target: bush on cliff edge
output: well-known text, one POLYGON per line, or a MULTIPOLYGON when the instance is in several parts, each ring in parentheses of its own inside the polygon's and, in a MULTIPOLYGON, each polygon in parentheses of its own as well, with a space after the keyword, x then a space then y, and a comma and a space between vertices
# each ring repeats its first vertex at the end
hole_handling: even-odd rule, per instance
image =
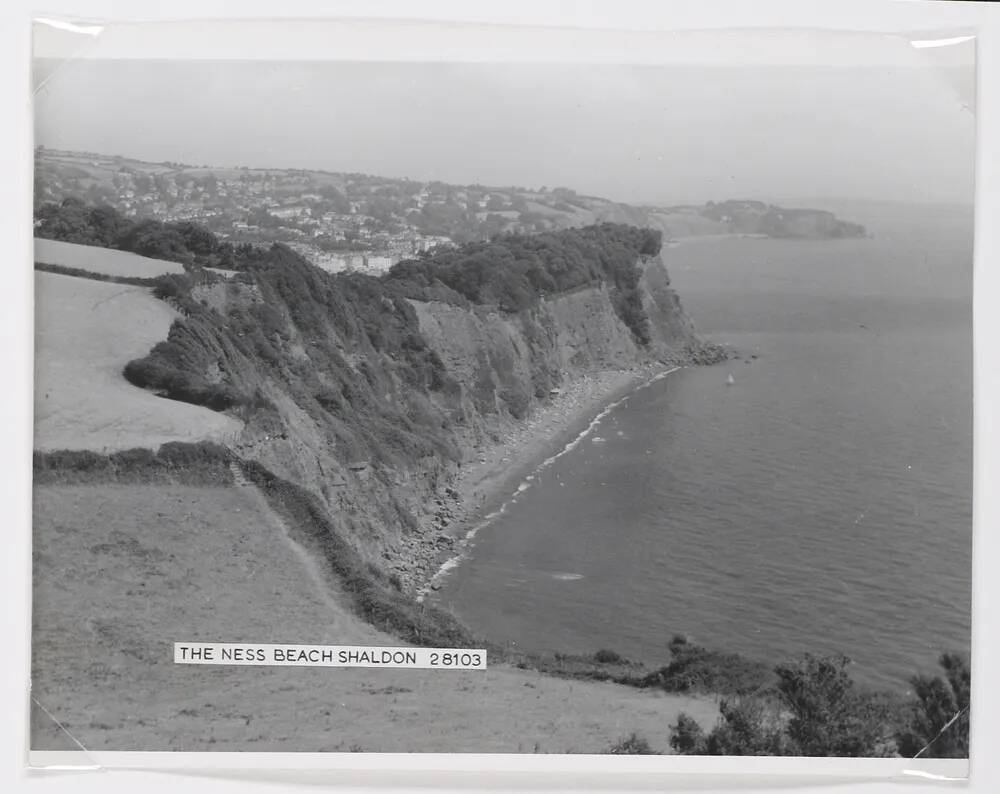
POLYGON ((800 660, 776 666, 777 684, 748 696, 722 699, 718 724, 707 733, 689 716, 682 713, 671 728, 670 744, 678 753, 708 755, 774 755, 864 757, 881 757, 899 754, 905 757, 968 757, 969 669, 965 659, 954 653, 940 657, 946 678, 913 677, 915 696, 907 703, 891 693, 859 688, 847 673, 848 658, 838 655, 821 657, 807 654, 800 660))

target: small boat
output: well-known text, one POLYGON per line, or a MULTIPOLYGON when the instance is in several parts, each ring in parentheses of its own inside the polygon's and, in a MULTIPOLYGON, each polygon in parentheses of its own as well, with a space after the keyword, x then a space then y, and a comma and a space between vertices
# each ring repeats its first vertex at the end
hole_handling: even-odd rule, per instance
POLYGON ((733 375, 731 372, 728 376, 728 377, 726 382, 728 386, 731 386, 735 384, 735 380, 733 375))

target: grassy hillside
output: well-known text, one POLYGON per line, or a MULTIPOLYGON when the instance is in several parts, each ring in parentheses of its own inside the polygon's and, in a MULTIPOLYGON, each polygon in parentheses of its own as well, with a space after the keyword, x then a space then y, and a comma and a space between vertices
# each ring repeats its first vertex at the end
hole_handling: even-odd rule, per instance
POLYGON ((161 399, 128 383, 121 375, 125 365, 164 338, 179 314, 166 303, 154 298, 148 289, 40 272, 36 274, 35 403, 35 449, 65 449, 117 450, 141 446, 155 446, 170 441, 233 438, 243 425, 237 419, 196 406, 161 399))
POLYGON ((151 278, 168 273, 184 273, 184 268, 180 263, 146 257, 129 252, 40 238, 36 238, 34 242, 35 261, 39 263, 104 275, 143 278, 151 278))
MULTIPOLYGON (((694 714, 709 728, 717 713, 714 700, 547 677, 531 671, 492 666, 486 672, 186 666, 172 663, 172 642, 183 640, 395 645, 401 644, 345 611, 336 581, 327 580, 253 487, 94 483, 75 485, 42 485, 35 492, 33 697, 84 747, 94 750, 189 750, 445 752, 601 752, 637 729, 660 751, 668 751, 668 727, 682 710, 694 714)), ((62 749, 72 744, 39 708, 34 711, 33 748, 62 749)))

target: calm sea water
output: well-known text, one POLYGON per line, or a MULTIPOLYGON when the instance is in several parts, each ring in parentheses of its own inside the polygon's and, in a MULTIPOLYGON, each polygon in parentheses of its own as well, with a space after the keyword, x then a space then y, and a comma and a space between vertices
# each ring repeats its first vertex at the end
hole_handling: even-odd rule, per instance
POLYGON ((971 213, 874 205, 845 216, 867 223, 874 239, 818 242, 744 239, 702 240, 663 251, 685 307, 703 335, 741 350, 741 359, 713 367, 684 369, 632 395, 606 417, 585 442, 543 470, 498 519, 479 533, 470 557, 446 579, 438 598, 476 630, 527 649, 584 652, 607 648, 653 663, 666 660, 670 635, 682 633, 703 644, 775 662, 807 652, 843 652, 855 660, 855 678, 874 685, 900 686, 916 671, 933 671, 937 655, 946 648, 967 651, 970 639, 972 466, 971 213))

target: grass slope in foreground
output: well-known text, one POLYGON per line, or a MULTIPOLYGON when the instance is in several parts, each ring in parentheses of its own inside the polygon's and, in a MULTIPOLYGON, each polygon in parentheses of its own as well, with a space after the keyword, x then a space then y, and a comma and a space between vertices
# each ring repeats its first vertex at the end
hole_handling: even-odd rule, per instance
MULTIPOLYGON (((634 730, 648 738, 655 751, 670 752, 668 728, 684 710, 710 728, 718 714, 714 700, 545 676, 533 671, 493 666, 485 672, 205 666, 172 664, 172 642, 182 640, 400 645, 337 605, 347 600, 315 571, 255 487, 217 485, 206 487, 159 482, 154 484, 89 483, 40 485, 35 492, 33 697, 85 748, 93 750, 185 750, 447 752, 601 752, 634 730)), ((32 749, 80 749, 37 707, 33 709, 32 749)))

